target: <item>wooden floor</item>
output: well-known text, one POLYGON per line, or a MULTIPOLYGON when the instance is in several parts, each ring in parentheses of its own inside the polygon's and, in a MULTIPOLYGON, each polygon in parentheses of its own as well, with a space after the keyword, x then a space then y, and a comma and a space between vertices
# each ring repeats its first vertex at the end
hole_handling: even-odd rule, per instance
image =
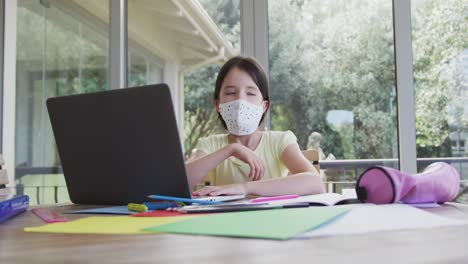
MULTIPOLYGON (((161 234, 151 235, 78 235, 27 233, 23 232, 24 227, 42 225, 41 221, 29 211, 0 224, 0 263, 161 263, 290 263, 379 263, 468 263, 468 225, 434 229, 376 233, 361 235, 325 237, 312 239, 280 241, 199 236, 161 234)), ((445 216, 462 219, 468 219, 468 206, 455 204, 438 208, 433 208, 428 210, 445 216)), ((60 206, 55 209, 61 211, 82 209, 78 206, 60 206)), ((81 215, 67 215, 68 218, 75 219, 85 216, 81 215)))

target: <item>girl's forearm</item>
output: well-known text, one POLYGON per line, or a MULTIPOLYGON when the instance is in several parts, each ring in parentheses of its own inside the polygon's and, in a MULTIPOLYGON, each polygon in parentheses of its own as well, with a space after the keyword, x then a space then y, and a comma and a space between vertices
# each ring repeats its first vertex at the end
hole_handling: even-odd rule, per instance
POLYGON ((234 145, 230 144, 212 153, 195 160, 189 162, 185 164, 187 176, 190 188, 191 189, 199 182, 208 175, 210 171, 214 170, 220 163, 231 156, 234 150, 234 145))
POLYGON ((263 196, 272 196, 292 194, 303 195, 318 194, 324 192, 323 183, 319 176, 315 173, 311 172, 303 172, 285 177, 266 180, 249 182, 244 183, 248 194, 263 196))

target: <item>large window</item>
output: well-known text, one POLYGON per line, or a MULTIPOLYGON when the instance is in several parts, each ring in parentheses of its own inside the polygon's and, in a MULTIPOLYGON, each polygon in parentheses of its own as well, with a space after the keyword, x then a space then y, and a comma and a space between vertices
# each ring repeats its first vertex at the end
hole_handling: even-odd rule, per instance
MULTIPOLYGON (((368 0, 353 1, 343 0, 330 1, 324 0, 293 1, 269 0, 269 60, 272 101, 271 112, 271 130, 293 130, 302 149, 317 149, 320 154, 320 159, 355 160, 371 160, 360 167, 359 161, 354 164, 355 168, 362 169, 372 164, 372 160, 392 159, 398 158, 397 143, 394 54, 393 37, 392 1, 368 0)), ((340 172, 330 170, 326 172, 326 181, 353 181, 357 171, 340 172)), ((394 161, 385 165, 396 167, 398 162, 394 161)))
MULTIPOLYGON (((292 130, 298 138, 301 150, 318 150, 324 181, 337 183, 332 191, 338 192, 343 188, 351 187, 362 170, 375 164, 398 168, 397 100, 396 96, 392 4, 392 0, 268 0, 268 29, 269 71, 271 94, 270 114, 266 121, 269 130, 292 130)), ((108 90, 109 18, 109 0, 58 0, 54 1, 18 0, 17 23, 16 98, 4 98, 16 102, 15 131, 15 183, 19 191, 30 195, 33 203, 66 202, 68 198, 45 104, 46 99, 53 96, 108 90)), ((189 158, 201 138, 216 133, 226 133, 220 126, 213 105, 214 84, 220 67, 226 60, 240 53, 241 33, 240 0, 202 0, 184 1, 162 0, 128 0, 128 73, 129 87, 164 82, 170 87, 178 124, 183 131, 184 157, 189 158)), ((467 26, 468 2, 464 0, 411 0, 417 156, 419 170, 436 160, 445 160, 455 165, 464 181, 468 182, 468 166, 464 162, 468 156, 468 31, 467 26)), ((251 30, 258 37, 254 24, 263 18, 243 16, 247 39, 251 30)))
MULTIPOLYGON (((167 30, 163 35, 160 31, 164 28, 163 24, 170 25, 173 23, 168 17, 165 17, 163 12, 169 12, 168 8, 175 8, 171 1, 167 0, 157 1, 150 1, 138 0, 136 1, 128 1, 128 71, 128 85, 132 87, 150 84, 160 83, 164 81, 164 69, 165 67, 164 56, 170 53, 167 46, 160 46, 169 37, 167 30)), ((177 17, 175 10, 173 16, 177 17)))
POLYGON ((128 85, 129 87, 160 83, 163 81, 163 70, 164 68, 160 60, 148 54, 147 52, 135 49, 131 46, 129 46, 128 63, 128 85))
POLYGON ((38 174, 42 168, 46 172, 60 164, 45 103, 48 97, 97 91, 107 89, 108 32, 106 24, 108 24, 108 1, 100 1, 99 9, 92 9, 96 12, 101 11, 100 16, 94 15, 87 9, 86 1, 43 1, 19 0, 17 12, 17 33, 16 120, 16 166, 17 170, 15 182, 24 193, 30 195, 32 204, 37 202, 44 203, 63 202, 68 200, 63 174, 38 174))
POLYGON ((445 158, 457 168, 464 181, 468 181, 468 165, 466 161, 457 160, 457 158, 468 157, 468 31, 468 0, 450 0, 446 1, 428 0, 412 0, 412 29, 416 122, 416 135, 418 163, 418 168, 421 169, 428 165, 420 160, 435 158, 445 158))
MULTIPOLYGON (((221 126, 218 117, 217 113, 214 109, 213 101, 213 97, 216 77, 221 65, 229 57, 226 52, 224 57, 217 61, 211 60, 209 55, 199 59, 206 62, 201 67, 185 73, 185 99, 184 103, 185 107, 184 123, 185 133, 184 149, 186 158, 190 157, 191 153, 196 147, 200 138, 214 134, 227 133, 221 126)), ((240 0, 200 0, 200 2, 212 21, 215 23, 224 37, 227 47, 232 46, 231 56, 236 55, 240 53, 240 0)))
MULTIPOLYGON (((16 183, 18 191, 30 195, 33 203, 48 203, 69 201, 63 176, 60 172, 60 162, 56 148, 45 104, 47 98, 56 96, 90 92, 108 89, 108 65, 109 0, 92 1, 86 0, 51 1, 19 0, 17 15, 17 34, 16 143, 15 147, 16 169, 16 183)), ((204 116, 204 112, 213 108, 210 100, 214 86, 213 82, 219 66, 228 58, 239 53, 239 21, 240 17, 239 1, 172 1, 168 0, 154 1, 137 0, 128 2, 128 78, 129 86, 136 86, 164 82, 170 86, 179 125, 184 126, 184 91, 187 91, 186 120, 189 142, 196 142, 200 136, 208 134, 212 131, 212 121, 197 128, 191 121, 204 116), (206 98, 202 101, 201 94, 207 94, 206 98)), ((193 147, 190 143, 185 153, 189 153, 193 147)))
POLYGON ((179 127, 185 127, 185 139, 184 150, 187 158, 196 146, 199 138, 210 134, 216 131, 216 116, 213 111, 212 98, 214 87, 214 80, 220 65, 228 58, 239 53, 239 43, 240 15, 239 0, 228 0, 176 1, 164 0, 156 1, 137 0, 128 2, 129 82, 130 86, 159 82, 166 82, 171 89, 175 110, 177 114, 179 127), (156 78, 150 79, 151 75, 156 78))

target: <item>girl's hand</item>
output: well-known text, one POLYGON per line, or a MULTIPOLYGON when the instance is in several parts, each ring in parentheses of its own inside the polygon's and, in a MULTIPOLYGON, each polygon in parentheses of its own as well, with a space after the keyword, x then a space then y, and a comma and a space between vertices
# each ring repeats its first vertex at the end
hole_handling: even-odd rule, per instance
POLYGON ((265 171, 265 167, 262 160, 250 149, 247 147, 241 144, 237 143, 233 143, 232 146, 233 150, 232 151, 232 156, 233 156, 248 164, 250 168, 249 177, 252 181, 256 181, 261 179, 264 175, 265 171))
POLYGON ((208 196, 229 195, 244 195, 248 194, 247 186, 244 184, 229 184, 231 185, 211 186, 207 186, 201 189, 194 192, 193 191, 193 196, 204 196, 208 195, 208 196))

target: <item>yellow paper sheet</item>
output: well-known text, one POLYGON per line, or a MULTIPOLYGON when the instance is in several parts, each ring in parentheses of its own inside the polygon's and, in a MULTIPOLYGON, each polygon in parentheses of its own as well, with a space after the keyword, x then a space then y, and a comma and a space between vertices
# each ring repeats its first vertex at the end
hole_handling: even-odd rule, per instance
POLYGON ((35 232, 58 233, 81 234, 150 234, 151 232, 141 230, 144 228, 161 225, 189 219, 193 216, 162 217, 141 217, 121 216, 105 217, 97 216, 95 217, 91 217, 83 218, 73 221, 61 223, 56 223, 35 227, 28 227, 24 228, 24 232, 35 232))

